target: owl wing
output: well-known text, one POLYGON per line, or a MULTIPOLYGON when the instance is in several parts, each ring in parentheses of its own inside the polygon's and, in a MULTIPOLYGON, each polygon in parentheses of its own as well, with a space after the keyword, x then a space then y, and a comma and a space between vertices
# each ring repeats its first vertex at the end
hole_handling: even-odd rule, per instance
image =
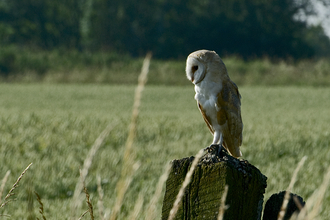
POLYGON ((231 79, 223 80, 223 86, 221 91, 218 95, 217 104, 219 105, 220 109, 217 114, 217 122, 221 125, 223 134, 224 142, 225 147, 230 151, 232 155, 237 157, 241 156, 239 148, 242 143, 242 135, 243 125, 241 117, 241 103, 240 99, 241 97, 239 93, 238 88, 235 83, 230 80, 231 79))
POLYGON ((209 129, 212 134, 214 133, 214 131, 209 121, 210 121, 209 117, 206 115, 204 110, 203 109, 202 105, 198 102, 197 103, 198 107, 203 117, 203 118, 209 129))

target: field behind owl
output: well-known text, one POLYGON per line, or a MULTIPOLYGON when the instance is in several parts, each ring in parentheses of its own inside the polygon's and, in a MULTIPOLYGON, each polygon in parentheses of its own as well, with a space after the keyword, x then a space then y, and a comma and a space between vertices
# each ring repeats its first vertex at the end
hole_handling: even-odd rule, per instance
MULTIPOLYGON (((50 83, 87 83, 128 84, 132 85, 136 84, 143 60, 142 58, 133 58, 127 55, 108 52, 102 52, 84 53, 77 51, 65 51, 60 50, 46 51, 30 50, 13 46, 1 48, 0 65, 0 82, 33 83, 37 82, 50 83)), ((222 56, 231 77, 238 85, 275 85, 280 86, 284 85, 325 86, 330 85, 330 58, 326 57, 315 59, 296 60, 284 59, 270 59, 266 57, 256 59, 244 60, 236 56, 222 56)), ((187 81, 184 73, 185 65, 185 56, 177 60, 163 60, 153 59, 150 65, 150 71, 148 85, 182 85, 187 86, 191 84, 187 81)))
MULTIPOLYGON (((0 209, 0 214, 10 215, 12 219, 29 219, 42 218, 38 211, 40 206, 34 191, 40 195, 43 206, 43 213, 46 219, 68 219, 74 215, 71 208, 75 188, 79 178, 79 171, 82 167, 90 149, 99 135, 109 124, 116 123, 93 158, 85 183, 91 197, 95 219, 102 219, 99 213, 104 206, 104 212, 108 217, 114 205, 116 196, 115 187, 119 179, 123 162, 124 147, 127 138, 135 89, 135 85, 51 84, 0 84, 0 139, 1 159, 0 178, 4 177, 7 171, 11 171, 3 190, 2 199, 27 165, 33 163, 21 180, 12 198, 16 198, 0 209), (100 204, 97 181, 100 176, 104 197, 100 204)), ((307 156, 307 160, 298 175, 293 192, 302 196, 305 200, 318 190, 329 167, 330 117, 330 88, 326 87, 264 86, 239 86, 242 97, 242 116, 244 124, 242 154, 246 159, 268 177, 265 200, 271 195, 287 188, 295 168, 303 156, 307 156)), ((171 160, 195 155, 200 149, 209 145, 212 138, 197 108, 194 98, 193 86, 163 86, 147 85, 143 93, 138 120, 136 138, 132 147, 136 154, 135 162, 138 168, 125 195, 119 219, 127 219, 134 209, 136 204, 143 204, 137 219, 144 219, 148 205, 155 191, 159 177, 163 174, 165 165, 171 160), (144 198, 143 202, 137 202, 137 198, 144 198)), ((330 195, 327 189, 321 208, 321 219, 330 219, 330 195)), ((85 199, 81 196, 78 208, 74 210, 77 219, 88 208, 85 199)), ((158 220, 161 212, 162 196, 156 204, 158 220)))

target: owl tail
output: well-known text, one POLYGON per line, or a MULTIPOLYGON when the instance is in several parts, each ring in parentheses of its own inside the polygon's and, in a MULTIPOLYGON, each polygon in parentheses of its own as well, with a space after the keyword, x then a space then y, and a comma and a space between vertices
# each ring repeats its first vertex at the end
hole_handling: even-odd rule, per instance
POLYGON ((229 152, 233 155, 231 156, 233 156, 237 158, 242 156, 242 154, 239 148, 240 147, 237 147, 232 151, 229 152))
POLYGON ((233 145, 229 145, 229 147, 225 142, 223 143, 226 149, 228 149, 228 150, 232 156, 237 158, 242 156, 242 154, 240 150, 240 147, 237 147, 233 145))

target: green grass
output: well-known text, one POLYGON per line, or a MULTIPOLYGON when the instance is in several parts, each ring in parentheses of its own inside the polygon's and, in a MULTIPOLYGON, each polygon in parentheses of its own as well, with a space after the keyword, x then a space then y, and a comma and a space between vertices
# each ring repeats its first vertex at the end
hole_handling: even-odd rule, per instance
MULTIPOLYGON (((15 190, 17 200, 10 203, 0 210, 1 214, 10 214, 12 219, 26 219, 28 215, 41 217, 38 212, 39 205, 34 195, 33 211, 28 211, 28 197, 31 188, 39 194, 44 205, 44 214, 47 219, 68 219, 71 213, 70 206, 75 185, 79 180, 79 171, 88 152, 95 140, 106 126, 116 119, 120 122, 106 139, 103 145, 94 157, 86 182, 94 208, 95 217, 99 220, 97 204, 97 175, 101 176, 104 193, 104 204, 108 213, 114 204, 115 194, 114 189, 120 176, 122 160, 131 114, 135 86, 126 85, 28 84, 0 84, 0 179, 4 177, 7 170, 12 170, 3 193, 7 193, 20 174, 30 162, 34 162, 15 190)), ((256 87, 242 86, 240 90, 242 97, 242 115, 244 126, 242 153, 244 158, 261 170, 269 178, 265 198, 287 188, 296 165, 305 154, 309 157, 299 174, 293 191, 306 199, 318 188, 329 166, 330 118, 330 89, 326 87, 321 88, 311 87, 256 87)), ((143 95, 134 147, 137 153, 137 159, 141 163, 127 192, 119 219, 124 219, 133 208, 139 192, 144 192, 144 211, 154 192, 157 182, 163 171, 163 167, 171 160, 195 155, 199 149, 211 144, 212 138, 198 110, 194 98, 193 86, 149 86, 145 88, 143 95)), ((330 219, 330 194, 326 193, 322 209, 322 219, 330 219)), ((88 209, 82 197, 82 207, 77 210, 81 214, 88 209)), ((161 200, 157 207, 160 215, 161 200)))
MULTIPOLYGON (((33 83, 37 82, 54 83, 69 83, 128 84, 135 85, 142 65, 143 59, 107 52, 84 53, 77 51, 56 50, 52 51, 36 51, 29 49, 12 46, 0 47, 1 52, 0 57, 0 82, 10 82, 33 83)), ((330 58, 322 58, 315 60, 283 61, 272 61, 266 58, 245 61, 237 57, 225 57, 219 53, 227 67, 230 76, 239 86, 246 85, 271 85, 326 86, 330 85, 330 58)), ((161 60, 153 59, 150 65, 150 71, 148 85, 190 85, 184 74, 185 66, 185 60, 161 60)))

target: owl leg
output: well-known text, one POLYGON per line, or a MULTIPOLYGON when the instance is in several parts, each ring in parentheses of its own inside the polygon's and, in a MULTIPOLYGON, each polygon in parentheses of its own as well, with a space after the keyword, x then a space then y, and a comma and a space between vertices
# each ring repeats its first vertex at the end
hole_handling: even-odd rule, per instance
POLYGON ((217 131, 215 131, 214 134, 213 142, 212 145, 216 145, 220 143, 221 145, 222 143, 222 133, 217 131))
POLYGON ((220 133, 219 141, 218 142, 221 147, 223 143, 223 135, 224 134, 220 133))
POLYGON ((224 134, 220 133, 219 144, 218 153, 217 151, 218 155, 219 155, 222 149, 226 149, 223 147, 223 135, 224 134))
POLYGON ((222 133, 218 131, 215 131, 214 134, 214 136, 212 144, 204 149, 205 151, 210 152, 214 152, 216 148, 218 148, 218 152, 217 153, 221 151, 222 145, 223 140, 222 133))
POLYGON ((203 150, 207 151, 209 153, 214 154, 220 156, 220 155, 222 151, 226 153, 224 154, 228 154, 228 152, 224 146, 223 145, 223 136, 222 132, 215 132, 214 135, 213 143, 208 147, 203 150))
POLYGON ((223 147, 224 149, 223 144, 223 136, 222 132, 215 132, 214 135, 214 139, 212 145, 210 147, 213 145, 219 146, 218 149, 218 153, 217 151, 218 155, 223 147))

